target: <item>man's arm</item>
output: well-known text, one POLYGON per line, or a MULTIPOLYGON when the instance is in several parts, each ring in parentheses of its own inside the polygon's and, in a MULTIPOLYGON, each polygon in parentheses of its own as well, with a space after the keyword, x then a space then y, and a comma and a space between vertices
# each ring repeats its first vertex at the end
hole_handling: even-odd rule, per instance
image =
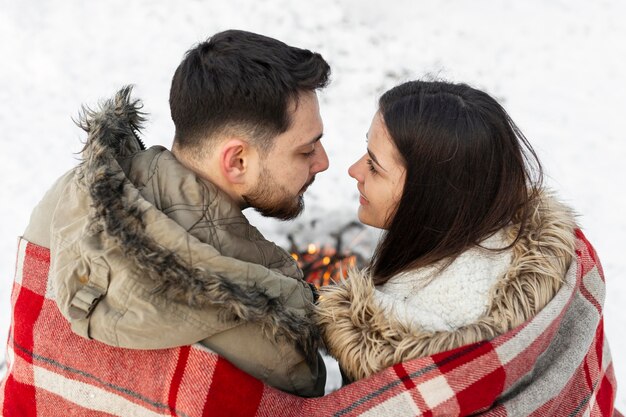
POLYGON ((307 364, 302 354, 298 352, 292 344, 279 341, 273 341, 263 334, 261 329, 258 325, 246 323, 215 335, 202 341, 201 343, 228 360, 237 367, 267 384, 287 392, 306 397, 323 396, 326 379, 326 371, 324 363, 320 355, 317 355, 317 360, 311 365, 307 364))

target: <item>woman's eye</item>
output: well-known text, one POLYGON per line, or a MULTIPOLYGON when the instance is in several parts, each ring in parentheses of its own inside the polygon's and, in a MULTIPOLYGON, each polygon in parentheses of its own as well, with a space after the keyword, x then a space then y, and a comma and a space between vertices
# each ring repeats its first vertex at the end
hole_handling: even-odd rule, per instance
POLYGON ((371 159, 367 159, 367 162, 369 170, 372 174, 377 174, 377 171, 371 159))

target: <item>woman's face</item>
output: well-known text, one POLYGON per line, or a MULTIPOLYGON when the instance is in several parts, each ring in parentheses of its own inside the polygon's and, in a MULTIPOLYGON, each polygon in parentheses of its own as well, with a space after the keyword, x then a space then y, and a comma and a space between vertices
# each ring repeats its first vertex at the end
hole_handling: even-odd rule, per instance
POLYGON ((357 180, 357 187, 360 194, 358 214, 359 220, 363 223, 375 227, 385 229, 391 219, 400 200, 402 194, 405 178, 405 169, 398 151, 388 133, 382 117, 378 111, 374 116, 367 137, 367 152, 349 168, 348 172, 350 176, 357 180))

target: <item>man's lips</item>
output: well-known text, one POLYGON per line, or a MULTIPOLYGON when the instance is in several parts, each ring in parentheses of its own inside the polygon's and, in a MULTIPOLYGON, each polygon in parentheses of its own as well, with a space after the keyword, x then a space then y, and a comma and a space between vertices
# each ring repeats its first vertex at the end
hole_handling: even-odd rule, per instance
POLYGON ((299 193, 300 195, 304 194, 304 193, 308 188, 315 180, 315 176, 313 176, 310 181, 307 182, 301 189, 299 193))

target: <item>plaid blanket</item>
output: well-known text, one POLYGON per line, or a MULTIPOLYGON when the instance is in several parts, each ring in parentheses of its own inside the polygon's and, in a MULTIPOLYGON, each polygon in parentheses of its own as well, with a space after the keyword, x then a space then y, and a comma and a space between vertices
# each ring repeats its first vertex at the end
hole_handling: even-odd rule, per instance
POLYGON ((56 307, 48 281, 49 251, 21 239, 19 245, 16 274, 12 296, 13 316, 7 354, 9 368, 0 388, 0 402, 3 416, 56 416, 64 414, 86 416, 353 416, 462 416, 474 414, 488 416, 612 416, 616 386, 610 354, 603 332, 602 308, 604 296, 604 275, 594 251, 581 232, 578 232, 577 261, 568 274, 567 281, 554 299, 533 320, 495 339, 396 365, 367 379, 360 380, 322 398, 300 398, 266 386, 200 345, 163 350, 144 351, 115 348, 76 336, 56 307))

